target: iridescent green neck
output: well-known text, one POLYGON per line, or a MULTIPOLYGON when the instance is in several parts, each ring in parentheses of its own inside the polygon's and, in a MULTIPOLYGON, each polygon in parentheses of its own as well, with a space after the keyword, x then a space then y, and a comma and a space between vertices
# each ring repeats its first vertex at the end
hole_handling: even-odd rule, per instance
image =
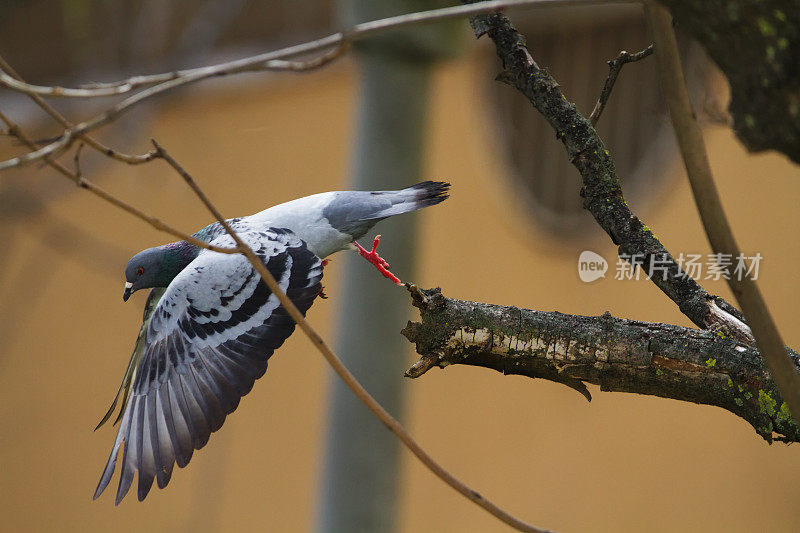
POLYGON ((159 247, 161 259, 161 266, 154 280, 154 286, 166 287, 190 262, 196 258, 199 252, 199 248, 184 241, 170 243, 159 247))

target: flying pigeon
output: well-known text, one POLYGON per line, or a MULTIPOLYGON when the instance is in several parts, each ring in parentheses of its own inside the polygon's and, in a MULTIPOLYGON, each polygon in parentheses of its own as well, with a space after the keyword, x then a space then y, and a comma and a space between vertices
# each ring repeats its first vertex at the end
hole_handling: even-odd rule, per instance
MULTIPOLYGON (((134 475, 138 469, 138 500, 144 500, 155 479, 161 489, 169 483, 174 463, 181 467, 188 465, 194 450, 200 450, 266 370, 269 357, 293 332, 295 324, 243 255, 216 253, 181 241, 141 251, 131 258, 125 269, 124 301, 138 289, 151 288, 134 351, 115 399, 98 428, 110 418, 120 397, 123 401, 115 423, 121 421, 112 450, 94 495, 95 500, 106 489, 114 472, 119 450, 123 447, 121 473, 115 501, 118 505, 131 487, 134 475)), ((321 193, 274 206, 252 216, 228 220, 234 230, 265 264, 280 286, 304 315, 320 292, 324 258, 337 251, 354 248, 388 278, 401 285, 377 253, 378 235, 370 252, 355 242, 380 220, 442 202, 448 197, 449 183, 427 181, 399 191, 345 191, 321 193)), ((236 245, 218 222, 197 231, 193 236, 218 247, 236 245)))

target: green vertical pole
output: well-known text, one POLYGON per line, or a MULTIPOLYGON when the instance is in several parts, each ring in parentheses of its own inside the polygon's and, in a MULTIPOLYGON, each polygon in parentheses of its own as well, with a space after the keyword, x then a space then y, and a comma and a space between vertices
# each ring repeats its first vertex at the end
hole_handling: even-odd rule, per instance
MULTIPOLYGON (((360 93, 351 188, 358 190, 401 189, 422 180, 426 123, 432 66, 436 59, 454 54, 454 44, 462 28, 448 24, 394 33, 366 41, 356 48, 360 71, 360 93)), ((396 438, 362 405, 340 380, 333 378, 330 391, 328 427, 317 527, 320 532, 390 532, 395 530, 399 492, 400 445, 396 438)), ((375 268, 354 253, 341 253, 334 258, 346 263, 342 291, 337 313, 338 325, 337 353, 368 391, 395 417, 403 418, 403 374, 406 364, 407 344, 398 333, 410 316, 406 293, 380 275, 375 268)), ((378 250, 401 280, 414 280, 416 215, 410 214, 382 221, 376 231, 385 235, 378 250)), ((398 0, 351 0, 340 3, 344 25, 441 6, 443 2, 398 0)), ((361 243, 369 249, 374 230, 361 243)))

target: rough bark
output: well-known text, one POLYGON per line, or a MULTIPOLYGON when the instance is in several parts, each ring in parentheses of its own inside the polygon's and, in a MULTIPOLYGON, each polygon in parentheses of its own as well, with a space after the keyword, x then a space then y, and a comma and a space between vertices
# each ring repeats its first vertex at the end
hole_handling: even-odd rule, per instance
POLYGON ((784 153, 796 163, 800 163, 800 7, 796 0, 658 0, 669 8, 678 26, 698 40, 727 77, 731 88, 730 110, 736 135, 750 151, 773 149, 784 153))
MULTIPOLYGON (((609 313, 595 317, 568 315, 445 298, 439 289, 422 290, 410 284, 413 305, 420 309, 422 322, 410 322, 402 332, 423 357, 406 372, 407 377, 418 377, 434 366, 444 367, 454 364, 470 365, 494 369, 500 372, 550 380, 572 387, 591 399, 586 383, 599 385, 602 391, 638 393, 721 407, 744 419, 767 441, 800 442, 800 431, 781 398, 756 348, 720 331, 716 333, 665 324, 643 322, 612 317, 609 313)), ((800 370, 800 357, 792 350, 791 357, 800 370)))
POLYGON ((571 162, 578 170, 582 178, 581 194, 584 206, 619 247, 618 251, 621 257, 631 258, 680 309, 691 321, 703 329, 723 329, 743 342, 754 343, 753 338, 740 311, 720 297, 709 294, 693 279, 685 273, 649 227, 634 214, 625 201, 612 157, 588 119, 583 116, 561 91, 557 82, 546 70, 539 68, 526 47, 524 38, 502 13, 475 16, 470 21, 477 38, 486 35, 493 41, 504 68, 498 79, 514 87, 525 96, 550 124, 564 145, 571 162))

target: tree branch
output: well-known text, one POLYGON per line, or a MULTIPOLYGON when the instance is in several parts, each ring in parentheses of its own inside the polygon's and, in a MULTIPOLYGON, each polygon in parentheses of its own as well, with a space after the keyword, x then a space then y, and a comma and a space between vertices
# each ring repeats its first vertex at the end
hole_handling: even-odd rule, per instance
POLYGON ((571 162, 578 170, 582 178, 581 194, 584 206, 618 246, 618 253, 635 265, 639 265, 656 285, 668 296, 693 323, 704 329, 720 327, 743 342, 752 343, 753 339, 741 313, 723 299, 709 294, 693 279, 685 273, 649 227, 645 225, 631 210, 625 201, 612 157, 595 130, 559 89, 558 82, 545 70, 539 68, 526 47, 524 37, 517 32, 505 15, 497 13, 472 17, 471 23, 477 37, 488 35, 494 43, 505 70, 500 79, 518 89, 548 121, 565 147, 571 162))
MULTIPOLYGON (((721 407, 744 419, 769 443, 774 439, 800 443, 800 432, 756 349, 720 332, 716 333, 671 325, 614 318, 608 313, 598 317, 575 316, 444 298, 439 289, 422 290, 412 285, 407 287, 423 321, 419 323, 409 322, 403 333, 423 357, 406 373, 408 377, 419 377, 432 367, 459 364, 490 368, 503 373, 546 379, 572 387, 591 399, 584 383, 599 385, 603 391, 638 393, 721 407)), ((800 369, 800 357, 792 351, 793 364, 800 369)))
MULTIPOLYGON (((720 200, 710 167, 701 130, 695 119, 685 81, 672 23, 672 18, 667 8, 649 2, 644 8, 656 47, 656 56, 662 87, 686 168, 696 205, 711 246, 715 253, 738 257, 740 253, 720 200)), ((796 366, 788 355, 782 339, 755 281, 747 277, 730 276, 727 280, 747 319, 759 348, 783 397, 796 419, 800 419, 800 375, 796 366)))
MULTIPOLYGON (((27 83, 20 79, 4 66, 0 72, 0 86, 31 96, 35 95, 54 98, 93 98, 123 95, 139 88, 177 79, 188 76, 195 69, 143 76, 136 76, 120 81, 101 83, 91 83, 79 88, 70 88, 58 86, 41 86, 27 83)), ((331 49, 312 59, 303 61, 290 61, 277 59, 266 61, 247 71, 289 71, 298 72, 312 70, 319 68, 334 60, 343 54, 346 48, 346 43, 339 43, 331 49)), ((233 68, 229 70, 221 70, 216 76, 222 76, 244 71, 233 68)))
POLYGON ((280 287, 266 266, 236 233, 187 171, 159 145, 153 140, 158 157, 163 159, 184 179, 193 191, 236 243, 238 251, 243 254, 258 273, 271 292, 277 297, 283 307, 339 376, 358 398, 432 473, 468 499, 508 525, 520 531, 535 533, 546 533, 546 531, 527 524, 506 512, 456 478, 435 461, 413 438, 398 421, 380 405, 347 369, 339 358, 330 348, 280 287))
POLYGON ((609 69, 609 73, 597 102, 590 115, 590 124, 595 127, 601 115, 610 96, 617 79, 622 69, 625 64, 639 61, 647 57, 653 53, 654 47, 652 44, 643 50, 632 54, 626 51, 622 51, 615 59, 608 61, 609 69))

